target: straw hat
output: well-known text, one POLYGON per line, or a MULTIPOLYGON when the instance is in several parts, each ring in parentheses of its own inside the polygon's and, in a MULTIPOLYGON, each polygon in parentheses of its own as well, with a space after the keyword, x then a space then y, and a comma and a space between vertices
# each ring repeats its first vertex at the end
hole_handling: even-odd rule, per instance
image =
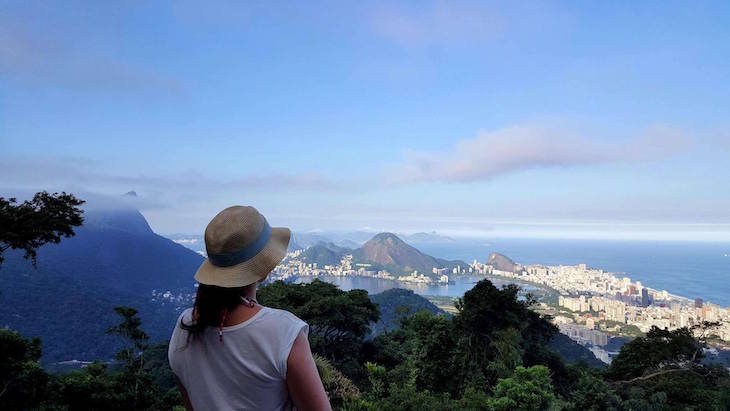
POLYGON ((205 244, 208 257, 199 268, 194 278, 201 284, 232 288, 245 286, 264 279, 286 255, 291 234, 288 228, 270 227, 264 216, 251 206, 233 206, 223 210, 212 219, 205 231, 205 244))

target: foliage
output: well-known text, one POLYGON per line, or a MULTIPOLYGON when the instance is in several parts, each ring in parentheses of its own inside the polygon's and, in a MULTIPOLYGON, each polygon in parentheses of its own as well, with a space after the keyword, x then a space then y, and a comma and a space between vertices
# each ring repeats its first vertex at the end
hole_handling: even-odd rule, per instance
POLYGON ((618 409, 621 402, 620 398, 606 381, 601 376, 594 371, 590 370, 582 374, 579 379, 574 390, 570 394, 571 409, 576 410, 609 410, 618 409))
POLYGON ((309 339, 313 352, 325 357, 350 378, 357 378, 362 372, 360 357, 365 338, 370 332, 370 323, 377 321, 380 317, 377 308, 370 300, 365 290, 342 291, 337 286, 317 280, 307 284, 288 284, 278 281, 261 288, 257 293, 260 302, 265 305, 290 311, 310 325, 309 339))
POLYGON ((170 387, 161 386, 155 383, 168 369, 165 350, 165 362, 151 361, 145 366, 141 360, 146 349, 146 334, 139 328, 141 324, 135 310, 127 307, 119 307, 117 312, 122 318, 121 323, 112 329, 112 333, 124 337, 128 342, 128 348, 121 349, 118 356, 123 363, 113 371, 107 364, 96 362, 82 369, 60 375, 48 374, 38 363, 41 353, 39 339, 27 340, 14 331, 0 330, 0 380, 3 387, 0 395, 0 408, 6 410, 39 409, 94 410, 167 410, 183 403, 176 389, 171 392, 170 387))
POLYGON ((513 376, 505 379, 500 379, 494 391, 494 397, 489 400, 490 407, 496 411, 513 410, 527 411, 534 410, 544 410, 548 409, 554 400, 554 396, 548 368, 544 366, 535 366, 528 368, 520 366, 515 369, 513 376))
POLYGON ((59 243, 62 237, 70 237, 74 235, 73 227, 79 227, 83 221, 82 215, 83 211, 78 207, 85 202, 66 192, 49 194, 45 191, 35 194, 33 198, 18 205, 15 198, 6 199, 0 196, 0 266, 4 260, 2 253, 8 249, 19 249, 25 251, 24 258, 31 259, 34 266, 36 265, 37 249, 47 243, 59 243))
POLYGON ((337 409, 341 408, 346 404, 356 401, 360 396, 360 392, 358 388, 326 359, 318 355, 314 355, 314 360, 319 374, 328 397, 333 408, 337 409))
POLYGON ((642 376, 645 372, 668 368, 674 368, 699 364, 703 356, 701 343, 696 339, 691 330, 682 328, 670 331, 652 327, 645 337, 637 338, 625 345, 618 355, 613 361, 609 370, 609 377, 614 380, 624 380, 642 376))
POLYGON ((135 369, 141 369, 144 364, 142 352, 148 347, 147 342, 149 338, 147 334, 140 328, 142 323, 135 308, 120 306, 113 309, 122 319, 121 323, 107 330, 107 334, 116 335, 124 339, 129 341, 130 345, 120 350, 115 357, 118 360, 123 362, 128 368, 135 369))
POLYGON ((41 342, 37 337, 29 341, 16 332, 5 329, 0 329, 0 409, 20 409, 37 407, 45 398, 46 394, 43 388, 48 382, 48 377, 38 363, 41 353, 41 342))
POLYGON ((643 337, 637 338, 624 346, 609 368, 607 376, 612 385, 623 400, 625 408, 645 409, 661 407, 669 409, 724 409, 728 405, 727 396, 730 391, 730 375, 726 369, 718 364, 702 364, 704 340, 696 337, 694 331, 686 328, 669 331, 654 327, 643 337))
MULTIPOLYGON (((703 334, 686 328, 673 331, 655 329, 624 346, 612 365, 605 369, 590 368, 584 364, 568 365, 547 347, 554 330, 547 320, 530 311, 530 300, 520 300, 514 287, 498 289, 484 279, 459 301, 457 314, 452 317, 421 311, 402 319, 400 327, 367 341, 368 324, 378 317, 377 307, 361 292, 344 292, 329 284, 319 282, 303 285, 276 283, 261 289, 262 302, 292 311, 311 324, 315 351, 323 353, 315 356, 315 363, 334 408, 344 410, 438 410, 538 410, 551 409, 584 410, 730 410, 730 375, 722 366, 702 363, 703 334), (361 378, 348 378, 348 372, 361 378), (341 337, 328 340, 334 333, 341 337)), ((0 330, 0 409, 133 410, 137 409, 166 410, 181 406, 181 398, 175 387, 174 376, 168 366, 166 344, 150 345, 136 309, 118 306, 119 323, 108 332, 125 340, 116 364, 94 363, 81 370, 61 375, 47 374, 38 363, 41 353, 39 339, 28 340, 9 330, 0 330)))

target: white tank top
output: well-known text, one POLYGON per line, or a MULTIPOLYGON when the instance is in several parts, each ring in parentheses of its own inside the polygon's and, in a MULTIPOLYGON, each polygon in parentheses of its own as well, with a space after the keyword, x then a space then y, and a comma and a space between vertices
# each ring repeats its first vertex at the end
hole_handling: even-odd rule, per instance
POLYGON ((185 310, 179 318, 172 335, 168 353, 171 368, 186 389, 193 407, 196 411, 209 410, 290 410, 294 408, 288 394, 286 383, 287 362, 294 340, 301 331, 308 332, 307 324, 289 312, 262 306, 260 311, 243 323, 223 328, 223 343, 219 338, 218 328, 210 327, 194 337, 180 327, 180 318, 187 324, 191 323, 192 308, 185 310))

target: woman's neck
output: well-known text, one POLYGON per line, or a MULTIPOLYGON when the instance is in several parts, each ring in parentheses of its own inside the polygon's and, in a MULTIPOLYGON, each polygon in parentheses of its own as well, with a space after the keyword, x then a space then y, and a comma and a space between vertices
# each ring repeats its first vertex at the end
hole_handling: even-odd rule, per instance
POLYGON ((243 301, 234 309, 229 312, 224 323, 224 326, 231 326, 239 324, 248 320, 261 310, 262 306, 257 303, 256 294, 256 288, 252 286, 252 288, 243 293, 243 298, 248 301, 241 300, 243 301), (246 303, 247 301, 254 303, 250 305, 246 303))

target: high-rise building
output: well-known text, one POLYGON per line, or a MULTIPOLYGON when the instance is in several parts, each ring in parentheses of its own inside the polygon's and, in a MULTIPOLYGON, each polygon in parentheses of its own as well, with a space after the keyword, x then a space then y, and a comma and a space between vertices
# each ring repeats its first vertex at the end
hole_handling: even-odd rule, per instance
POLYGON ((695 308, 702 308, 703 306, 703 299, 701 298, 696 298, 694 304, 695 308))
POLYGON ((649 299, 648 289, 646 288, 642 288, 641 293, 641 306, 644 307, 648 307, 650 302, 649 299))

